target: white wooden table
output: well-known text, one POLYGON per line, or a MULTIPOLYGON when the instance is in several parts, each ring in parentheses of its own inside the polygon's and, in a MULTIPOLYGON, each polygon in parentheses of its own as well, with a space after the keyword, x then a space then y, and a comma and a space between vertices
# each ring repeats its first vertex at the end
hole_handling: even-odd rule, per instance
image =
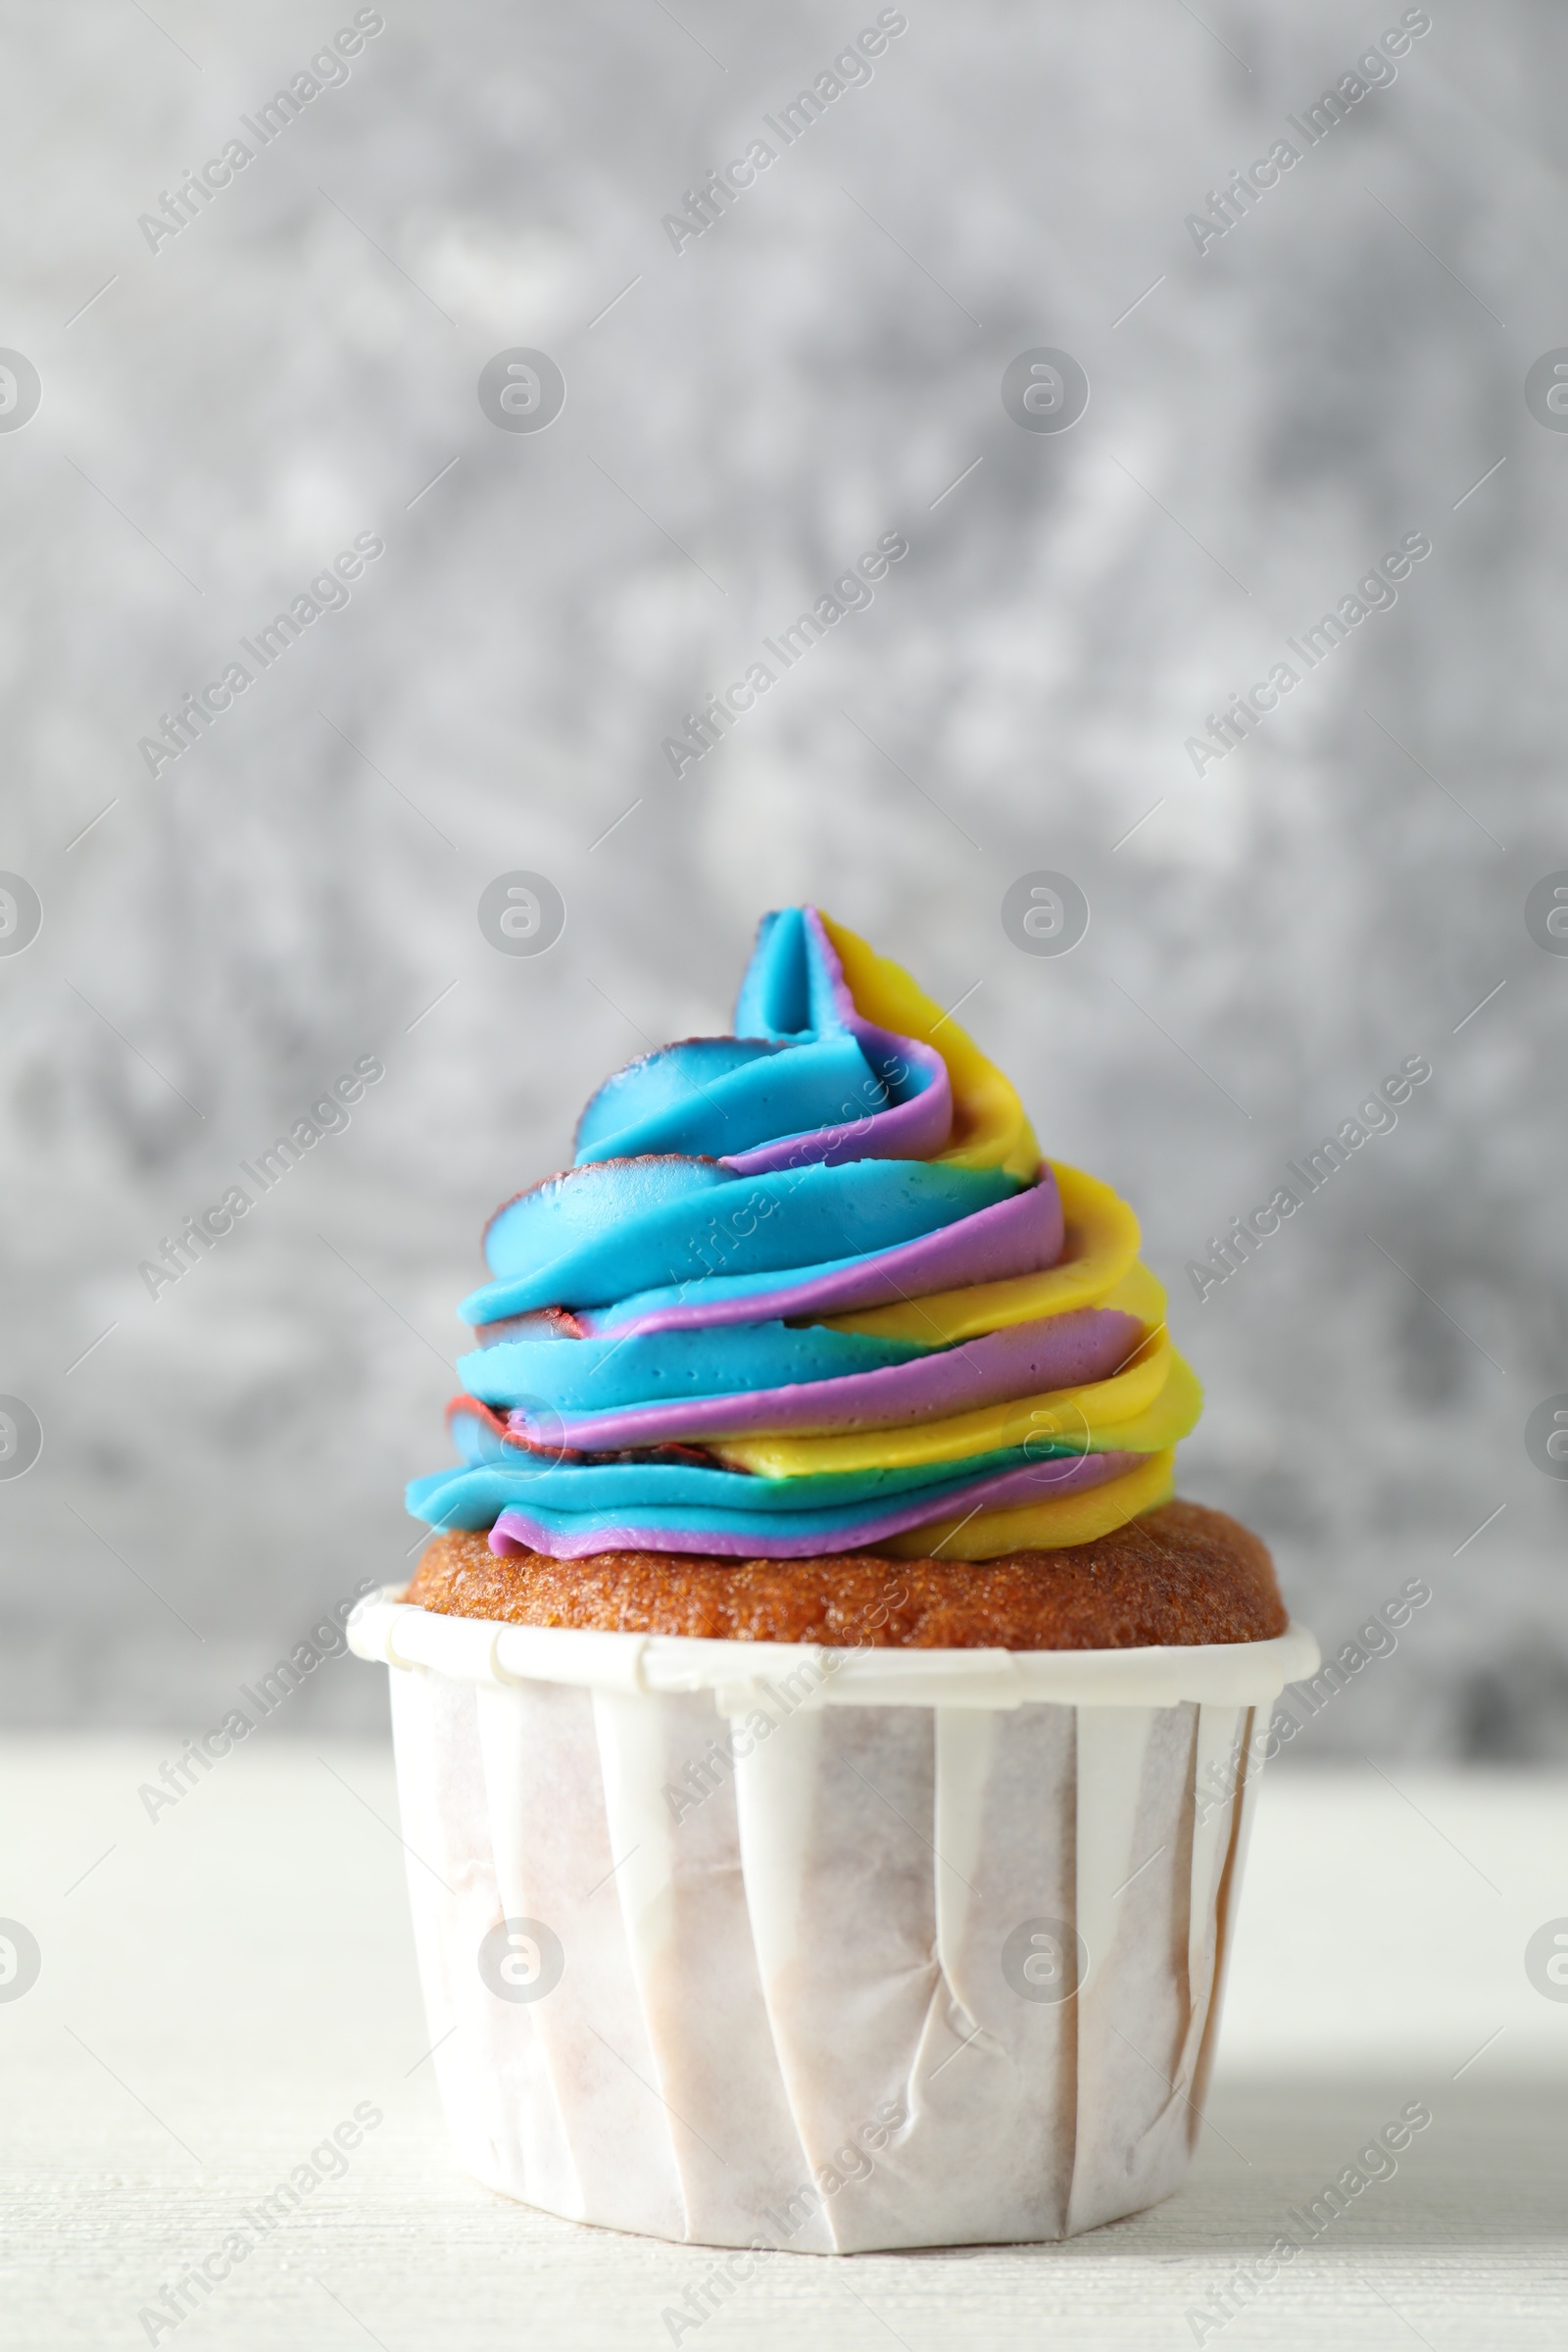
POLYGON ((516 2347, 855 2347, 1190 2346, 1216 2291, 1409 2100, 1425 2100, 1435 2122, 1319 2241, 1205 2340, 1236 2352, 1278 2346, 1560 2347, 1568 2337, 1568 2005, 1532 1988, 1522 1955, 1533 1931, 1568 1910, 1568 1781, 1395 1770, 1266 1778, 1242 1919, 1211 2117, 1188 2187, 1161 2209, 1063 2245, 829 2259, 778 2256, 697 2326, 686 2298, 713 2269, 712 2254, 559 2223, 493 2196, 457 2172, 446 2150, 412 1963, 389 1752, 371 1745, 287 1746, 260 1737, 151 1822, 136 1794, 171 1750, 154 1740, 36 1740, 0 1746, 0 1915, 25 1924, 42 1953, 37 1983, 0 2010, 0 2342, 21 2352, 145 2345, 139 2314, 366 2101, 384 2119, 196 2312, 156 2339, 194 2348, 516 2347))

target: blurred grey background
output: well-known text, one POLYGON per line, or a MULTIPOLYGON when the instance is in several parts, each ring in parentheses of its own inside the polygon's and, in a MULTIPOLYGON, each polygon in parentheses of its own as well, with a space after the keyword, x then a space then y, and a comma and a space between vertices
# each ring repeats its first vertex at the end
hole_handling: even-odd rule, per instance
MULTIPOLYGON (((1560 601, 1568 441, 1526 373, 1568 339, 1564 18, 1544 0, 1447 5, 1314 146, 1285 126, 1418 11, 1387 5, 923 5, 789 146, 764 129, 880 13, 827 5, 242 5, 89 0, 51 14, 9 5, 3 121, 4 345, 38 371, 0 377, 6 869, 38 894, 42 931, 0 964, 5 1298, 0 1387, 38 1416, 42 1457, 1 1483, 7 1719, 203 1729, 334 1602, 410 1559, 402 1482, 447 1458, 440 1418, 486 1213, 564 1160, 589 1088, 653 1040, 724 1027, 758 914, 809 896, 906 963, 1019 1082, 1044 1145, 1129 1195, 1209 1399, 1181 1485, 1263 1531, 1297 1610, 1332 1648, 1413 1577, 1433 1597, 1295 1747, 1561 1760, 1568 1751, 1562 1486, 1526 1452, 1525 1426, 1565 1371, 1564 959, 1526 931, 1527 894, 1567 862, 1560 601), (1433 1076, 1240 1273, 1200 1302, 1182 1269, 1409 1055, 1433 1076), (703 760, 673 775, 661 743, 885 532, 910 552, 703 760), (203 1260, 152 1299, 137 1269, 363 1055, 386 1073, 203 1260), (1432 553, 1241 746, 1198 775, 1187 742, 1410 533, 1432 553), (138 746, 363 533, 386 550, 179 759, 149 767, 138 746), (1073 876, 1093 915, 1071 955, 1020 954, 1000 920, 1008 885, 1037 868, 1073 876), (481 892, 516 868, 550 877, 567 921, 548 955, 499 955, 478 928, 481 892), (1092 391, 1071 430, 1020 429, 1000 397, 1007 363, 1042 346, 1072 354, 1092 391), (517 347, 548 353, 567 387, 548 431, 499 430, 478 402, 480 369, 517 347), (663 218, 760 136, 780 151, 724 215, 677 249, 663 218), (265 145, 239 127, 357 19, 385 21, 265 145), (1219 238, 1187 219, 1282 137, 1304 152, 1219 238), (171 236, 140 223, 237 134, 254 158, 171 236)), ((384 1678, 339 1659, 277 1710, 278 1730, 382 1722, 384 1678)))

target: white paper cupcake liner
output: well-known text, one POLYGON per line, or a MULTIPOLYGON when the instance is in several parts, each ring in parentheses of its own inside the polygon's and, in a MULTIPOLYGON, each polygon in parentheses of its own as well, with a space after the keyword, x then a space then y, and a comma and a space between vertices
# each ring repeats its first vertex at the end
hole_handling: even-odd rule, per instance
POLYGON ((1077 1653, 813 1647, 512 1627, 425 1613, 387 1594, 361 1604, 347 1630, 360 1656, 388 1662, 416 1939, 442 2095, 459 2160, 489 2186, 565 2218, 700 2243, 827 2252, 1063 2237, 1146 2207, 1179 2184, 1199 2127, 1250 1812, 1251 1714, 1319 1662, 1304 1631, 1260 1643, 1077 1653))

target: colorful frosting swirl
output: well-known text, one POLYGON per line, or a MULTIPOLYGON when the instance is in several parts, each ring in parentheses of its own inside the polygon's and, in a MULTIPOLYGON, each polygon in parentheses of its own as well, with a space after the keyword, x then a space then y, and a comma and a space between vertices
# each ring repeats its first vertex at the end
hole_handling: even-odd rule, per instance
POLYGON ((1095 1178, 1042 1157, 1012 1086, 906 974, 812 906, 766 914, 737 1004, 734 1036, 684 1040, 633 1061, 592 1097, 577 1126, 575 1165, 508 1200, 484 1234, 490 1281, 462 1304, 480 1344, 459 1363, 466 1390, 447 1409, 460 1465, 414 1481, 409 1507, 436 1528, 489 1528, 491 1548, 571 1558, 617 1548, 792 1558, 854 1549, 966 1559, 1084 1543, 1150 1508, 1171 1493, 1174 1446, 1199 1417, 1200 1392, 1164 1331, 1164 1292, 1138 1259, 1139 1228, 1129 1207, 1095 1178))

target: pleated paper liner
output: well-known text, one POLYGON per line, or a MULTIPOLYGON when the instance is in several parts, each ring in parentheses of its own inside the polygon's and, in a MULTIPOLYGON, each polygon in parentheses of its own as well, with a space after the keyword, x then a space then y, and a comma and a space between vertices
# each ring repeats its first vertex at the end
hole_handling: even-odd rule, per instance
POLYGON ((492 2188, 568 2219, 687 2241, 819 2253, 1063 2237, 1147 2207, 1179 2185, 1198 2133, 1255 1780, 1252 1715, 1319 1662, 1299 1628, 1265 1642, 1115 1651, 845 1650, 513 1626, 410 1608, 389 1592, 361 1604, 347 1630, 359 1655, 388 1662, 411 1899, 434 2062, 459 2161, 492 2188))

